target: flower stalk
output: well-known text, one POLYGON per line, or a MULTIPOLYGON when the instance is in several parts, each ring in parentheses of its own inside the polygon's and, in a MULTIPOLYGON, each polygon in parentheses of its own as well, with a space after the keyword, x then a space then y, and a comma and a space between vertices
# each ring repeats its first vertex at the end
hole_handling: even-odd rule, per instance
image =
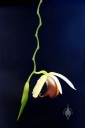
POLYGON ((36 63, 35 58, 38 51, 40 47, 38 34, 39 30, 42 25, 42 22, 40 14, 40 8, 43 1, 44 0, 40 0, 37 8, 37 12, 36 13, 39 19, 39 23, 36 29, 35 36, 37 41, 37 45, 33 55, 32 59, 34 66, 33 70, 29 76, 24 86, 22 98, 21 102, 21 106, 19 112, 17 120, 19 120, 20 117, 25 107, 28 100, 29 92, 29 84, 31 79, 34 74, 41 74, 46 72, 42 70, 43 71, 37 72, 36 69, 36 63))

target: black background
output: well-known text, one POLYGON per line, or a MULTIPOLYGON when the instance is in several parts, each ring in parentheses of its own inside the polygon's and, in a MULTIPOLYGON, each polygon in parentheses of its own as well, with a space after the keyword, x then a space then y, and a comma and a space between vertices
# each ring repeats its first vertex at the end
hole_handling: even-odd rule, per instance
POLYGON ((32 57, 34 51, 36 47, 36 40, 34 36, 36 28, 38 24, 38 18, 36 12, 38 1, 34 0, 35 1, 30 1, 26 4, 27 3, 15 4, 2 4, 0 7, 0 128, 33 128, 35 127, 40 128, 52 126, 50 127, 55 128, 60 128, 64 127, 69 128, 85 128, 85 102, 84 98, 85 94, 85 63, 85 4, 81 1, 71 1, 44 0, 40 10, 42 19, 43 25, 39 32, 40 44, 40 49, 37 54, 36 58, 37 66, 37 71, 44 69, 48 71, 48 72, 52 71, 60 73, 64 75, 71 80, 74 85, 77 89, 77 91, 72 90, 64 81, 60 79, 63 90, 63 95, 59 95, 59 96, 53 99, 47 97, 42 99, 40 98, 34 99, 31 93, 34 86, 38 77, 39 76, 34 76, 30 83, 30 93, 28 102, 21 117, 17 123, 17 116, 19 111, 22 93, 24 85, 27 79, 33 68, 32 57), (68 121, 63 114, 63 111, 67 106, 68 103, 73 111, 73 114, 68 121))

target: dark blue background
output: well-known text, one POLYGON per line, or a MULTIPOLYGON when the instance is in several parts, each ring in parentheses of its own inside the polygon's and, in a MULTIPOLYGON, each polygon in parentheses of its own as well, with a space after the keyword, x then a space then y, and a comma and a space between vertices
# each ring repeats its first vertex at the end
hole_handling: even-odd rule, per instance
POLYGON ((64 1, 48 0, 46 1, 44 0, 41 9, 41 13, 43 25, 39 32, 40 44, 40 49, 37 54, 36 60, 37 64, 37 70, 45 69, 49 72, 51 71, 58 72, 64 75, 69 78, 77 89, 77 91, 72 90, 63 80, 60 80, 62 85, 63 91, 63 95, 60 95, 56 98, 52 99, 48 98, 40 99, 41 98, 35 99, 32 97, 31 92, 37 80, 37 76, 34 76, 30 84, 30 93, 29 100, 21 117, 19 122, 16 121, 20 105, 21 98, 24 84, 26 81, 33 68, 33 64, 31 59, 35 48, 36 48, 36 40, 34 36, 36 28, 38 24, 38 18, 36 15, 36 10, 38 2, 34 1, 30 2, 26 5, 27 4, 17 5, 5 5, 0 6, 0 128, 26 128, 31 127, 29 128, 35 127, 40 128, 52 126, 50 127, 55 128, 53 127, 59 128, 63 127, 70 128, 85 128, 85 99, 84 101, 85 93, 85 81, 84 83, 85 77, 85 70, 84 72, 85 66, 85 3, 78 1, 64 1), (70 118, 68 121, 63 114, 63 110, 65 109, 67 104, 69 104, 73 111, 73 115, 70 118))

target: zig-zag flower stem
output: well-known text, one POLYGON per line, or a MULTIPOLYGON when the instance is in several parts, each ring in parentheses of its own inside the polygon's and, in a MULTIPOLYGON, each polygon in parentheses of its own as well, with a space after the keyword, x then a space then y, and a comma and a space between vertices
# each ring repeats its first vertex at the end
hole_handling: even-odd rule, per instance
POLYGON ((38 51, 40 47, 39 39, 38 34, 39 30, 42 25, 42 22, 40 14, 40 8, 43 1, 44 0, 40 0, 37 8, 37 12, 36 13, 39 19, 39 23, 36 29, 35 35, 37 43, 37 46, 35 50, 32 58, 34 66, 34 68, 28 79, 28 83, 33 75, 34 73, 35 75, 36 69, 36 63, 35 58, 38 51))
POLYGON ((35 35, 37 42, 37 46, 34 53, 32 58, 34 65, 34 71, 36 71, 36 64, 35 57, 37 53, 37 51, 38 51, 40 47, 38 35, 39 30, 42 25, 42 22, 40 14, 40 9, 42 2, 42 0, 40 0, 40 1, 37 8, 37 15, 39 19, 39 24, 36 30, 35 35))
POLYGON ((38 34, 39 30, 42 25, 42 22, 40 14, 40 8, 43 1, 44 0, 40 0, 37 8, 37 12, 36 13, 39 19, 39 23, 36 29, 35 35, 37 42, 37 46, 35 50, 32 58, 34 66, 34 68, 28 79, 28 83, 33 75, 34 73, 35 75, 36 69, 36 63, 35 58, 38 51, 40 47, 39 39, 38 34))

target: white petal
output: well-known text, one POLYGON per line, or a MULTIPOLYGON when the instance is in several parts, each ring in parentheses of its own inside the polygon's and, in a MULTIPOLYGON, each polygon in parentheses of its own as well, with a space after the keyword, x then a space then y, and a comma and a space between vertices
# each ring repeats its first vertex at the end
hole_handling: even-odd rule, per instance
POLYGON ((42 75, 38 81, 37 82, 34 88, 32 94, 33 92, 33 97, 36 98, 37 98, 40 93, 41 90, 43 86, 46 81, 47 77, 47 75, 42 75))
POLYGON ((61 78, 62 79, 73 89, 76 90, 76 89, 70 80, 69 80, 64 76, 61 74, 53 72, 51 72, 48 74, 54 75, 61 78))
POLYGON ((60 93, 62 94, 62 88, 60 83, 58 79, 58 78, 53 75, 49 75, 52 77, 56 84, 60 93))

